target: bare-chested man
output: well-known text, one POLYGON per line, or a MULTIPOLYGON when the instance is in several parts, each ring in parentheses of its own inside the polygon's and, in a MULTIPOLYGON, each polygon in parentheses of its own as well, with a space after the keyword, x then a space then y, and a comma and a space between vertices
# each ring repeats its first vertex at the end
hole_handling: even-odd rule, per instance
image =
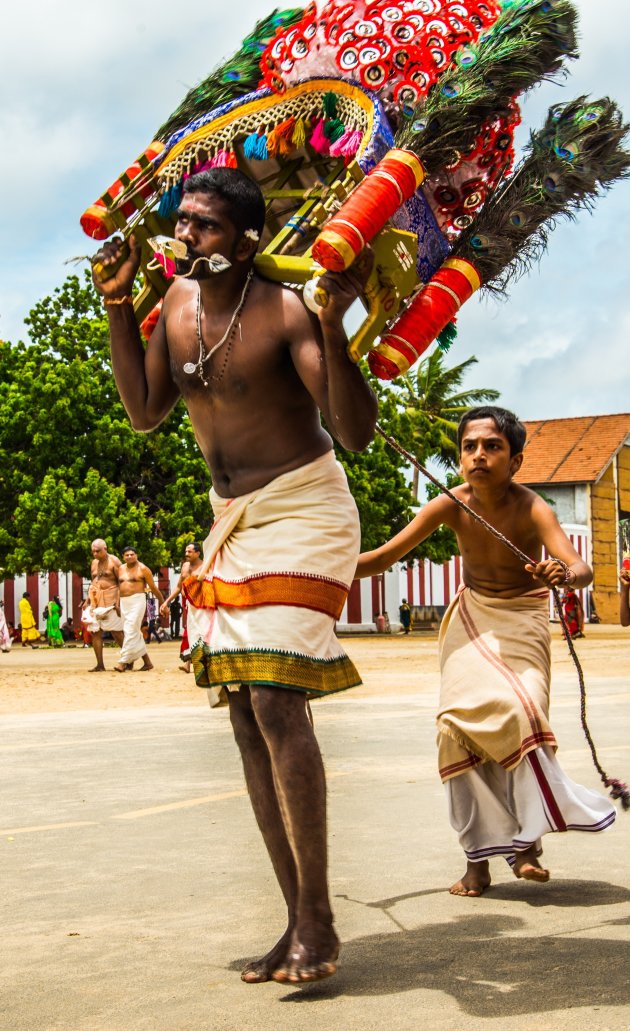
POLYGON ((135 548, 128 546, 123 551, 124 564, 120 566, 118 573, 120 593, 120 610, 123 623, 124 640, 118 664, 114 666, 115 671, 122 673, 132 669, 136 659, 142 658, 143 662, 141 669, 150 670, 154 668, 149 658, 144 638, 141 629, 146 611, 146 592, 150 591, 161 605, 164 599, 161 592, 155 583, 151 572, 146 565, 139 561, 135 548))
MULTIPOLYGON (((347 273, 323 277, 330 300, 317 317, 310 315, 296 292, 253 275, 253 259, 264 224, 264 201, 258 187, 239 171, 217 168, 186 179, 175 233, 189 251, 178 272, 192 274, 173 283, 145 354, 129 296, 140 258, 132 240, 130 258, 100 287, 109 317, 114 376, 134 428, 146 432, 160 425, 182 395, 212 477, 215 521, 199 575, 186 583, 190 615, 193 605, 203 634, 192 643, 197 683, 220 696, 222 685, 228 685, 231 718, 254 811, 287 905, 289 926, 268 954, 246 966, 243 981, 313 982, 334 973, 339 949, 328 895, 325 779, 322 760, 309 718, 307 698, 354 686, 360 679, 333 634, 352 579, 359 546, 358 516, 341 467, 334 460, 331 436, 321 427, 320 410, 329 430, 346 449, 361 450, 372 440, 378 406, 358 367, 348 359, 342 319, 367 277, 369 262, 356 263, 347 273), (220 264, 217 254, 230 264, 214 273, 220 264)), ((114 240, 98 255, 104 262, 118 260, 118 244, 114 240)))
POLYGON ((92 644, 96 658, 96 665, 89 672, 99 672, 105 670, 103 659, 103 631, 109 631, 118 645, 123 646, 123 625, 120 613, 120 600, 118 574, 121 563, 118 557, 108 554, 106 542, 102 539, 95 539, 91 546, 93 558, 91 565, 91 584, 86 605, 89 605, 96 629, 92 631, 92 644))
MULTIPOLYGON (((183 599, 184 628, 180 648, 180 659, 182 663, 179 669, 189 675, 191 667, 190 641, 188 631, 188 620, 189 614, 183 587, 184 582, 198 571, 202 563, 202 546, 196 542, 191 542, 186 546, 185 557, 176 586, 160 607, 160 614, 167 617, 169 613, 169 606, 181 592, 183 599)), ((199 630, 194 624, 196 611, 193 607, 192 613, 190 613, 191 625, 190 629, 195 641, 199 638, 199 630)))

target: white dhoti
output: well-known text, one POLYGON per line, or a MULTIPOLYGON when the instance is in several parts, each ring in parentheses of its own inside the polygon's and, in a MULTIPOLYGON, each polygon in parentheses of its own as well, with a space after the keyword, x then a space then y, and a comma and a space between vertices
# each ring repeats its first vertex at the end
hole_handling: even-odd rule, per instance
POLYGON ((146 612, 146 596, 144 592, 125 597, 121 597, 120 602, 121 615, 123 624, 124 639, 120 654, 120 661, 124 663, 131 663, 147 654, 146 643, 142 635, 141 628, 146 612))
POLYGON ((539 590, 513 599, 488 598, 466 588, 459 593, 445 614, 440 633, 441 688, 438 721, 439 768, 447 792, 450 819, 468 859, 475 862, 500 854, 512 865, 516 854, 535 845, 540 851, 540 839, 544 833, 572 830, 599 831, 613 824, 616 810, 605 796, 573 782, 562 770, 555 756, 556 741, 548 721, 550 676, 550 642, 548 620, 548 592, 539 590))
POLYGON ((96 623, 99 631, 123 631, 123 622, 121 617, 117 612, 114 606, 99 606, 92 609, 92 614, 96 623))
POLYGON ((184 589, 188 603, 187 630, 198 685, 211 689, 211 702, 225 701, 224 685, 236 691, 242 683, 287 688, 304 692, 311 697, 321 696, 360 684, 359 674, 334 635, 334 626, 342 611, 356 569, 360 540, 358 514, 343 471, 332 451, 305 466, 280 476, 259 490, 231 500, 210 494, 216 521, 204 545, 204 562, 199 572, 185 581, 184 589))

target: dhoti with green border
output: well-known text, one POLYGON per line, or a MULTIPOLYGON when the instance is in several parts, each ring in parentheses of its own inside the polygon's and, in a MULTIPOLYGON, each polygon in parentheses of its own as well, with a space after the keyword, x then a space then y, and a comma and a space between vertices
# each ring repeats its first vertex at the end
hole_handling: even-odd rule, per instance
POLYGON ((342 648, 334 632, 355 573, 360 544, 359 514, 348 488, 345 473, 331 451, 311 463, 276 478, 261 489, 233 499, 222 498, 212 489, 209 496, 216 520, 204 545, 204 561, 199 571, 185 580, 183 587, 188 603, 188 633, 197 686, 209 689, 211 705, 227 702, 226 690, 238 690, 241 684, 254 684, 301 691, 310 697, 320 697, 361 684, 358 672, 342 648))

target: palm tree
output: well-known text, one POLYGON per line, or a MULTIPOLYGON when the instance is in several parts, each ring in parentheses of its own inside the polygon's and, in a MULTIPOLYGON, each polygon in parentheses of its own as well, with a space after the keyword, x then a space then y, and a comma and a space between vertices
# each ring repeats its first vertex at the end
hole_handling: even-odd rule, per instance
MULTIPOLYGON (((436 348, 432 353, 421 361, 413 371, 396 384, 403 395, 397 399, 410 423, 411 433, 419 457, 429 457, 422 439, 429 429, 431 439, 430 456, 447 469, 454 470, 458 465, 457 427, 460 417, 472 407, 497 400, 499 392, 491 388, 459 389, 466 373, 478 360, 473 356, 460 364, 450 368, 446 367, 443 352, 436 348)), ((414 470, 413 492, 416 499, 418 490, 418 473, 414 470)))

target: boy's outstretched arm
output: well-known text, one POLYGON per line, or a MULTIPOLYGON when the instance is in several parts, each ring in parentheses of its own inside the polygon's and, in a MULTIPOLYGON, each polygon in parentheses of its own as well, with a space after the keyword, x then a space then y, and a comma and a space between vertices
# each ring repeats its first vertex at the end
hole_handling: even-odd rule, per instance
POLYGON ((449 518, 455 504, 446 497, 442 495, 427 503, 408 525, 396 535, 380 547, 360 555, 355 575, 356 579, 363 578, 382 573, 407 554, 419 543, 426 538, 443 523, 450 523, 449 518))
POLYGON ((591 583, 593 578, 592 570, 581 558, 560 525, 554 511, 539 497, 532 506, 532 518, 537 528, 540 539, 551 558, 545 560, 536 564, 526 565, 525 569, 536 579, 549 588, 562 586, 585 587, 591 583), (569 579, 567 579, 567 570, 564 566, 568 567, 569 579), (553 561, 558 558, 561 562, 553 561))

